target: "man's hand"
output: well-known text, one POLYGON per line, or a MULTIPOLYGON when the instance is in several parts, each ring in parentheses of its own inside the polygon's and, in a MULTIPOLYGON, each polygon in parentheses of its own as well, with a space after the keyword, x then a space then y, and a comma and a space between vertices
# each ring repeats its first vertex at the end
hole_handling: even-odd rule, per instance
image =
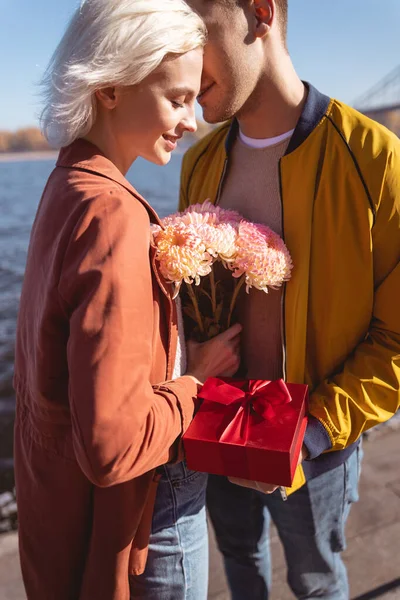
POLYGON ((213 377, 224 376, 229 377, 234 375, 238 369, 240 364, 240 337, 242 326, 238 323, 213 338, 203 343, 198 343, 191 340, 187 341, 188 363, 188 368, 185 375, 193 376, 202 385, 208 377, 213 377))
MULTIPOLYGON (((276 491, 280 486, 272 484, 265 483, 232 477, 233 478, 228 478, 230 482, 240 486, 253 489, 261 492, 265 494, 270 494, 276 491)), ((303 460, 307 458, 308 454, 307 448, 303 445, 300 453, 297 465, 301 464, 303 460)))
POLYGON ((230 477, 228 478, 231 483, 244 487, 256 490, 261 492, 265 494, 270 494, 274 492, 279 486, 264 483, 260 482, 243 479, 230 477))

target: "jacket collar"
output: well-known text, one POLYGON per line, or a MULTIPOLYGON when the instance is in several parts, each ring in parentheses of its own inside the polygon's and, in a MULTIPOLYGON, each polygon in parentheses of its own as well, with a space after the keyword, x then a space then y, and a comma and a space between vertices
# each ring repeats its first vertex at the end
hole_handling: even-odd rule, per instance
POLYGON ((106 178, 119 184, 127 190, 144 205, 148 212, 153 223, 159 224, 159 219, 155 211, 128 181, 113 163, 102 153, 100 149, 91 143, 83 139, 77 139, 68 146, 61 149, 58 158, 56 165, 57 167, 75 169, 95 174, 106 178))
POLYGON ((289 154, 299 147, 308 137, 312 133, 326 113, 331 101, 329 97, 320 92, 310 84, 306 82, 303 82, 308 89, 308 93, 303 110, 292 136, 285 154, 289 154))
MULTIPOLYGON (((329 97, 323 94, 307 82, 303 82, 308 90, 306 101, 301 115, 291 138, 287 149, 285 155, 289 154, 295 150, 303 143, 316 127, 326 113, 331 101, 329 97)), ((225 143, 226 152, 229 153, 237 136, 239 128, 238 121, 234 119, 228 132, 225 143)))

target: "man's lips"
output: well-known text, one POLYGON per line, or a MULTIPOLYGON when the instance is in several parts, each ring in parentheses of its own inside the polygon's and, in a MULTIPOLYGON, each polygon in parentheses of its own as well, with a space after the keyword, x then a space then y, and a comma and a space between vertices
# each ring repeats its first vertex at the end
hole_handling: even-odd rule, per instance
POLYGON ((208 93, 213 87, 215 82, 212 82, 212 83, 205 86, 201 89, 199 94, 197 97, 198 103, 199 101, 200 105, 205 98, 208 93))

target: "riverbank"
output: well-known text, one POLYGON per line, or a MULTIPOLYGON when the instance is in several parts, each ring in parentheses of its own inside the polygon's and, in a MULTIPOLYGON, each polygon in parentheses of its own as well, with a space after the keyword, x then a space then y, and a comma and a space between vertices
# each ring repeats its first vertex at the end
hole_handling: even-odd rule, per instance
POLYGON ((20 152, 0 153, 0 163, 14 162, 31 161, 49 160, 56 159, 58 155, 58 152, 53 150, 47 151, 32 151, 20 152))
MULTIPOLYGON (((58 150, 50 150, 48 151, 32 151, 20 152, 0 153, 0 163, 10 163, 30 161, 56 160, 58 156, 58 150)), ((190 146, 195 140, 191 140, 187 137, 181 144, 174 152, 174 154, 182 155, 190 146)))

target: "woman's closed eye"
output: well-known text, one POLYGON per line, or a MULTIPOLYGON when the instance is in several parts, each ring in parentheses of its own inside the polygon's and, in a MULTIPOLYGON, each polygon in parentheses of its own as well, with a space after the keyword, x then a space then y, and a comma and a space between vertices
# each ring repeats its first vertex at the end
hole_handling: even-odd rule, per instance
POLYGON ((196 87, 196 89, 185 85, 177 85, 167 90, 166 96, 169 100, 174 108, 179 109, 184 108, 187 104, 189 107, 192 103, 194 104, 198 91, 196 87))
POLYGON ((171 100, 172 105, 176 108, 183 108, 184 106, 184 102, 176 100, 171 100))

